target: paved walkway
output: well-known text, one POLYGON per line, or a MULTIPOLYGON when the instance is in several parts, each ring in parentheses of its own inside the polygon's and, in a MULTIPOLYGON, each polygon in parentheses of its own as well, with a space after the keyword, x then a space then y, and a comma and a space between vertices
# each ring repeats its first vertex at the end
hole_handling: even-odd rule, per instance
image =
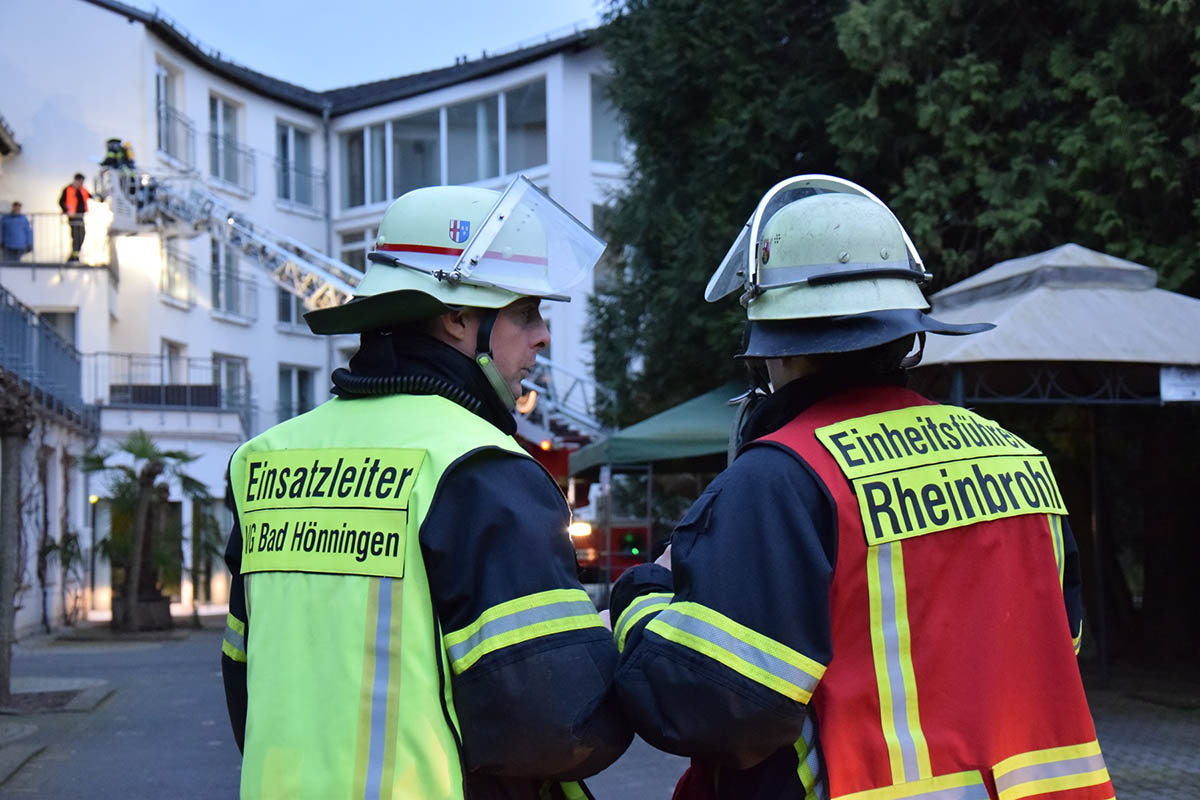
POLYGON ((62 642, 40 637, 23 641, 14 649, 14 678, 102 679, 113 691, 90 711, 0 717, 0 726, 31 725, 35 730, 0 747, 0 770, 6 762, 5 752, 41 748, 7 779, 0 772, 0 797, 27 800, 91 800, 95 798, 232 798, 237 797, 240 757, 229 731, 219 664, 220 630, 178 631, 165 640, 62 642))
MULTIPOLYGON (((213 629, 175 631, 170 637, 135 641, 58 641, 43 637, 22 641, 14 651, 15 688, 46 686, 45 678, 60 679, 58 686, 89 684, 90 710, 0 717, 0 797, 18 800, 86 800, 113 797, 195 800, 237 797, 240 759, 228 728, 219 665, 220 629, 213 629)), ((1089 692, 1100 739, 1120 800, 1197 800, 1200 796, 1200 685, 1166 684, 1126 679, 1089 692)), ((615 765, 587 782, 599 800, 667 800, 687 760, 657 752, 639 739, 615 765)))

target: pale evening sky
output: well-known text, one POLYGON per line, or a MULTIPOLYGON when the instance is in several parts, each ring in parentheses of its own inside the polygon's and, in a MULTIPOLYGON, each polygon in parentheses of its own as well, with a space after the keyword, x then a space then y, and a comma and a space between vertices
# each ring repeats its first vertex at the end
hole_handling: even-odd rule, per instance
POLYGON ((459 56, 479 58, 483 50, 492 53, 545 40, 545 34, 566 35, 574 28, 595 27, 606 0, 288 0, 123 0, 129 4, 150 12, 156 7, 194 39, 228 59, 268 75, 318 91, 451 66, 459 56))

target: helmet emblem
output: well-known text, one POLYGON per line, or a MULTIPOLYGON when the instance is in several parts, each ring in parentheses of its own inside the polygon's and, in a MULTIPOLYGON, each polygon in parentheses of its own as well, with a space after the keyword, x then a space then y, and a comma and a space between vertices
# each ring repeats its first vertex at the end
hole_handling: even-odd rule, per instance
POLYGON ((449 221, 449 236, 451 240, 457 243, 463 243, 469 238, 470 224, 469 220, 457 220, 453 219, 449 221))
POLYGON ((765 238, 762 242, 761 255, 761 263, 764 264, 768 263, 770 256, 770 240, 765 238))

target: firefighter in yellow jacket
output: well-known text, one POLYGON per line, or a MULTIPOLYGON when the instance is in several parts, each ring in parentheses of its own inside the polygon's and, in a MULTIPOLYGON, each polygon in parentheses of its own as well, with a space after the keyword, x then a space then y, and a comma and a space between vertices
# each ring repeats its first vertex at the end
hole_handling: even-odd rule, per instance
POLYGON ((564 290, 586 275, 603 250, 603 243, 522 177, 502 193, 469 187, 433 187, 412 191, 394 202, 383 218, 370 267, 351 302, 305 315, 316 334, 361 333, 361 345, 348 367, 332 373, 335 398, 248 441, 231 458, 229 492, 236 519, 225 557, 234 579, 222 661, 231 720, 243 756, 241 796, 289 798, 587 798, 581 779, 603 769, 621 754, 632 737, 611 690, 617 649, 576 576, 567 505, 552 478, 515 442, 514 399, 549 337, 538 307, 542 300, 565 300, 564 290))

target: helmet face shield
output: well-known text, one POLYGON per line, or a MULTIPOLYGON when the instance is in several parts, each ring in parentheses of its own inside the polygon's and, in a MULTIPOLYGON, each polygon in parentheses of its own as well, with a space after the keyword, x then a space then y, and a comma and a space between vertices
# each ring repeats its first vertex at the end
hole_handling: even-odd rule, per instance
POLYGON ((750 229, 753 219, 753 215, 742 228, 734 242, 707 284, 704 296, 706 301, 715 302, 742 288, 746 284, 748 272, 750 229))
POLYGON ((500 289, 524 296, 535 296, 567 301, 566 291, 583 280, 599 259, 606 243, 523 176, 517 176, 477 225, 465 219, 447 220, 450 243, 465 242, 461 249, 443 246, 438 247, 402 242, 380 243, 371 260, 425 272, 452 286, 465 285, 500 289))
POLYGON ((801 175, 778 183, 765 195, 710 280, 704 298, 712 303, 743 287, 752 299, 766 289, 806 284, 814 286, 852 280, 884 278, 901 278, 919 282, 928 278, 922 261, 906 232, 886 205, 866 189, 843 179, 825 175, 801 175), (886 231, 869 238, 873 244, 882 243, 883 247, 873 247, 868 257, 853 258, 851 245, 830 253, 814 252, 810 246, 821 234, 804 215, 824 211, 820 204, 797 204, 802 200, 819 195, 840 195, 870 201, 843 208, 844 218, 831 221, 830 229, 835 230, 844 224, 847 232, 852 231, 864 215, 875 218, 886 231))

